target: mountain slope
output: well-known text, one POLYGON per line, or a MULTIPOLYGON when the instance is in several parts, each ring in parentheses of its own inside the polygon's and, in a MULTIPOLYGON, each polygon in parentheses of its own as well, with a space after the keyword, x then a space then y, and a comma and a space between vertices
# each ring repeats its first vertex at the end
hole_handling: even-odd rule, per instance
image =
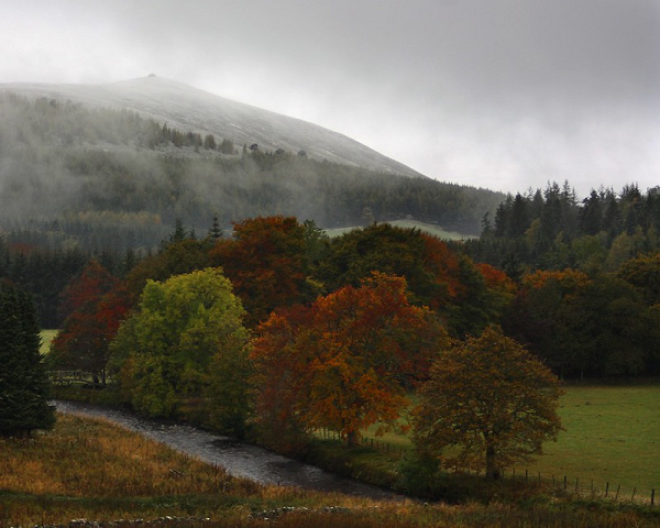
POLYGON ((504 197, 500 193, 436 181, 421 175, 341 135, 310 124, 221 99, 177 83, 152 77, 102 86, 0 85, 0 242, 30 246, 79 247, 95 250, 141 248, 147 251, 157 247, 179 219, 198 233, 206 233, 215 217, 226 231, 232 222, 255 216, 286 215, 313 220, 321 227, 330 228, 359 225, 366 221, 418 220, 467 235, 478 233, 484 213, 492 213, 504 197), (260 149, 241 151, 240 145, 258 143, 260 149), (225 139, 236 147, 231 155, 223 148, 225 139), (307 156, 295 155, 305 149, 307 156))
POLYGON ((365 168, 376 171, 409 176, 421 176, 417 172, 398 162, 380 154, 372 149, 343 135, 307 122, 226 99, 181 83, 153 76, 102 85, 33 84, 10 83, 0 85, 0 91, 11 92, 32 98, 47 97, 63 102, 68 100, 88 106, 131 110, 141 115, 185 132, 190 131, 233 141, 236 146, 258 144, 260 149, 273 151, 280 149, 294 154, 303 150, 311 159, 365 168))

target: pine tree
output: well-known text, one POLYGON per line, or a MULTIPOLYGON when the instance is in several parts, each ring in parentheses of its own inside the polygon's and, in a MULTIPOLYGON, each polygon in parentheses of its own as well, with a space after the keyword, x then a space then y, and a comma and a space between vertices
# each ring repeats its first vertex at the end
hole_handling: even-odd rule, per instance
POLYGON ((54 407, 48 404, 49 385, 40 353, 40 336, 34 307, 30 296, 8 284, 0 284, 0 435, 15 436, 23 436, 34 430, 51 428, 55 422, 54 407))

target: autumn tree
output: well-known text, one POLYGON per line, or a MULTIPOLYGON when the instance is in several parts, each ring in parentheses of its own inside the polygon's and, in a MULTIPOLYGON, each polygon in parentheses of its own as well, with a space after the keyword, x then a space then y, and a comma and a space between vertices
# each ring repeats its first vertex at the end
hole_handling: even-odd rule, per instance
POLYGON ((55 414, 54 407, 48 404, 49 384, 40 353, 40 335, 34 307, 29 295, 6 283, 0 283, 0 435, 25 435, 36 429, 49 429, 55 424, 55 414))
POLYGON ((278 307, 289 306, 310 299, 316 295, 308 280, 309 268, 305 245, 306 229, 293 217, 274 216, 254 218, 234 223, 233 240, 219 240, 209 254, 213 265, 221 266, 233 285, 236 293, 241 299, 247 312, 246 322, 250 327, 267 319, 272 310, 278 307))
MULTIPOLYGON (((233 365, 245 364, 239 357, 245 354, 248 335, 242 323, 244 312, 240 301, 232 292, 231 284, 219 269, 207 269, 172 277, 164 282, 148 281, 136 311, 121 326, 111 346, 113 367, 117 370, 123 396, 137 410, 152 416, 169 417, 175 415, 183 403, 192 398, 211 397, 211 405, 225 405, 217 399, 235 391, 218 387, 210 388, 211 379, 241 382, 241 372, 233 372, 233 378, 223 371, 233 365)), ((222 421, 226 416, 221 412, 218 420, 222 421)))
POLYGON ((517 462, 527 461, 530 456, 541 453, 543 440, 555 440, 562 426, 556 411, 561 391, 558 380, 549 369, 515 341, 503 335, 500 329, 490 326, 477 338, 471 337, 442 352, 432 368, 430 379, 420 390, 420 401, 415 418, 415 441, 420 448, 441 458, 448 468, 484 470, 488 479, 498 479, 503 469, 517 462))
POLYGON ((393 425, 401 410, 408 404, 407 392, 420 380, 426 377, 431 359, 445 340, 446 335, 427 308, 411 306, 406 295, 406 282, 402 277, 375 273, 358 287, 347 286, 332 294, 317 299, 311 307, 276 312, 259 327, 253 353, 258 375, 256 385, 258 389, 257 416, 291 420, 307 429, 328 428, 339 432, 349 445, 356 445, 361 430, 376 423, 393 425))
POLYGON ((80 276, 71 281, 63 293, 63 305, 69 314, 64 322, 63 327, 51 345, 51 352, 48 362, 55 368, 65 368, 81 370, 91 373, 96 383, 106 384, 106 369, 109 356, 109 345, 115 335, 120 323, 128 310, 128 298, 118 280, 96 261, 92 260, 86 266, 80 276))
POLYGON ((446 243, 417 229, 405 229, 386 224, 378 224, 362 229, 357 229, 332 240, 327 254, 318 266, 318 278, 331 291, 346 285, 355 285, 375 271, 405 277, 412 303, 419 306, 426 306, 440 314, 447 323, 448 330, 455 336, 480 331, 489 323, 497 322, 501 308, 501 298, 489 292, 484 277, 470 258, 449 247, 446 243))

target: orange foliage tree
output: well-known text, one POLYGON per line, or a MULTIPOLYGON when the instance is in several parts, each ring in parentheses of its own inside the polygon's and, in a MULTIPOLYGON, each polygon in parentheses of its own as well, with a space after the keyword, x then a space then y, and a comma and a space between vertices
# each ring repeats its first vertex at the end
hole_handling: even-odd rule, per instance
POLYGON ((485 469, 488 479, 499 478, 502 469, 516 462, 524 462, 532 455, 541 453, 543 440, 556 439, 562 425, 556 411, 561 391, 558 380, 551 371, 517 342, 503 335, 500 329, 489 325, 479 338, 471 337, 442 353, 431 369, 430 379, 420 390, 420 403, 415 414, 415 440, 420 449, 444 458, 445 464, 456 469, 485 469))
POLYGON ((258 389, 257 402, 257 416, 268 429, 274 426, 281 439, 287 436, 279 433, 285 425, 297 424, 301 430, 326 428, 340 432, 350 446, 359 441, 360 430, 379 422, 391 428, 399 416, 402 408, 408 405, 407 392, 420 380, 426 378, 431 359, 446 342, 446 334, 427 308, 412 306, 407 299, 405 278, 377 273, 363 281, 360 287, 347 286, 330 295, 319 298, 308 308, 302 307, 276 312, 258 328, 258 338, 254 341, 253 357, 258 375, 255 385, 258 389))

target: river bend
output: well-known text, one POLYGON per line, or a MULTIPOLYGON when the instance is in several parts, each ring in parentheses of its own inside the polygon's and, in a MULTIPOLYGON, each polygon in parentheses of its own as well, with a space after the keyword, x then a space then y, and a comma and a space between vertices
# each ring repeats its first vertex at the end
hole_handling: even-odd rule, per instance
POLYGON ((291 486, 326 492, 335 492, 381 500, 400 500, 402 497, 392 492, 347 479, 342 478, 314 466, 273 453, 258 446, 241 442, 231 438, 183 424, 163 423, 134 415, 125 411, 76 402, 57 400, 55 404, 58 412, 104 419, 164 444, 201 461, 223 467, 231 475, 248 479, 266 485, 291 486))

